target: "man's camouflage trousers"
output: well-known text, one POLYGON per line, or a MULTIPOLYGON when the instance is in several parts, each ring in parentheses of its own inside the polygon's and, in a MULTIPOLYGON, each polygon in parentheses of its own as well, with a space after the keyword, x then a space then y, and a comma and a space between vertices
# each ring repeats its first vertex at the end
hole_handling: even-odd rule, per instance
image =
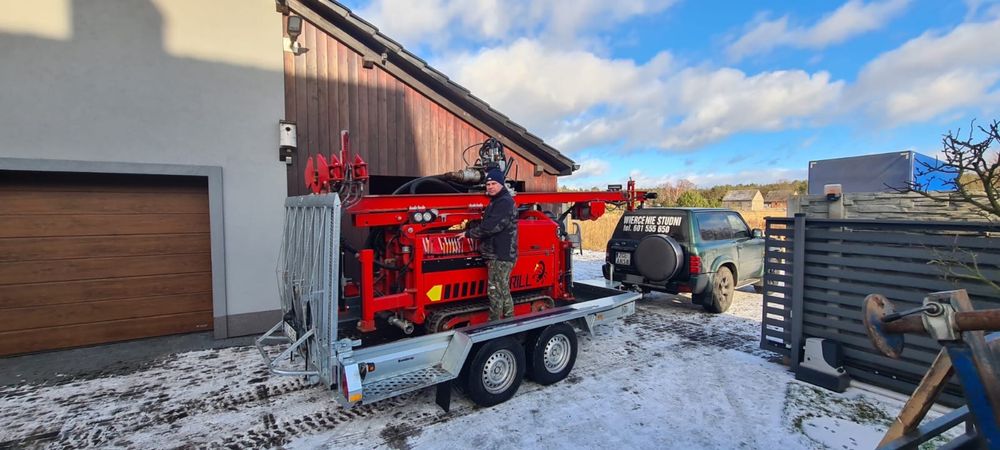
POLYGON ((510 291, 510 276, 514 263, 506 261, 487 260, 488 278, 488 295, 490 302, 490 307, 489 320, 492 321, 513 316, 513 302, 510 291))

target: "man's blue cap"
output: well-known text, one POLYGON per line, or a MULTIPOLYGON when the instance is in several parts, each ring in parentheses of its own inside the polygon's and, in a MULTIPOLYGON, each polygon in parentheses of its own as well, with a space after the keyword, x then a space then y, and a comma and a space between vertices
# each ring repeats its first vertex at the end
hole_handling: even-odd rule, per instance
POLYGON ((495 181, 501 184, 505 183, 504 182, 504 175, 502 171, 497 168, 494 168, 487 171, 486 175, 485 182, 491 181, 495 181))

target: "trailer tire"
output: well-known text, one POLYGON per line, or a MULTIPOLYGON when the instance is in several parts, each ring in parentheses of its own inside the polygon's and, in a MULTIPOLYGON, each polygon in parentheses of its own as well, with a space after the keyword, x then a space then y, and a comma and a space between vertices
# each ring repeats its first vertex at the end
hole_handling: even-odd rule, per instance
POLYGON ((542 385, 550 385, 566 378, 574 366, 578 349, 578 342, 575 330, 566 323, 557 323, 545 328, 528 342, 528 358, 527 375, 534 381, 542 385))
POLYGON ((525 360, 524 349, 520 343, 511 337, 504 337, 485 342, 475 354, 468 368, 465 383, 465 391, 468 397, 476 404, 485 407, 496 405, 510 399, 517 391, 523 379, 525 371, 525 360))

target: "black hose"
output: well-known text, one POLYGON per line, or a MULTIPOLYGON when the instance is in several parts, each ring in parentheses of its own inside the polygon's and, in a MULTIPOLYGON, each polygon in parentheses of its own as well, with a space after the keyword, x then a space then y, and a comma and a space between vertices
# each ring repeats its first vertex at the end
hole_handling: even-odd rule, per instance
POLYGON ((402 269, 404 267, 402 266, 391 266, 381 262, 377 260, 376 260, 372 262, 374 263, 374 265, 387 270, 397 271, 402 269))
MULTIPOLYGON (((372 262, 376 266, 388 270, 397 271, 403 268, 400 266, 391 266, 376 259, 372 262)), ((342 239, 341 243, 341 247, 353 253, 357 254, 359 251, 344 241, 342 239)), ((366 243, 366 248, 372 249, 374 247, 367 242, 366 243)), ((373 240, 372 237, 375 233, 375 232, 369 234, 369 240, 373 240)))
POLYGON ((427 176, 408 181, 396 189, 393 193, 393 195, 403 194, 408 192, 412 194, 416 193, 416 189, 414 186, 418 187, 425 182, 430 181, 443 188, 447 189, 451 192, 461 192, 461 190, 435 175, 433 176, 427 176))
POLYGON ((429 176, 417 179, 409 188, 411 194, 416 194, 419 187, 424 184, 430 182, 433 184, 448 190, 448 191, 456 193, 460 191, 451 186, 443 180, 434 176, 429 176))

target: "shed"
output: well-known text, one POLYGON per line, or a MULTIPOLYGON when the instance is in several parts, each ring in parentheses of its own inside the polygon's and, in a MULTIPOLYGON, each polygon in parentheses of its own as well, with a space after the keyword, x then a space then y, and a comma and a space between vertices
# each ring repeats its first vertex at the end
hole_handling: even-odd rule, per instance
POLYGON ((764 208, 773 209, 786 209, 790 197, 791 197, 797 194, 793 191, 789 190, 774 190, 767 192, 763 199, 764 208))
POLYGON ((731 190, 726 193, 722 200, 722 206, 728 208, 743 210, 760 210, 764 208, 764 200, 759 190, 731 190))

